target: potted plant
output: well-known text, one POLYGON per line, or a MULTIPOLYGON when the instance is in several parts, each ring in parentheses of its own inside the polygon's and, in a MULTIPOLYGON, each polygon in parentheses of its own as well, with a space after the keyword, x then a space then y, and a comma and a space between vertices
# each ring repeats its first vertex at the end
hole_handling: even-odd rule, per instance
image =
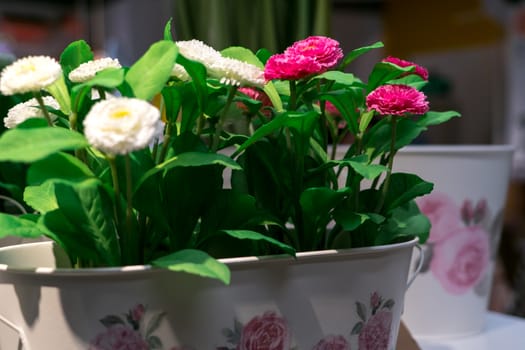
POLYGON ((53 241, 9 247, 0 251, 2 295, 11 300, 0 311, 3 342, 18 342, 28 349, 38 346, 101 349, 116 349, 127 344, 135 349, 190 348, 347 349, 394 349, 412 251, 418 239, 424 243, 430 228, 429 221, 419 210, 413 199, 432 191, 432 185, 414 174, 392 172, 394 154, 428 127, 459 115, 455 112, 431 112, 421 89, 426 83, 425 69, 412 63, 390 57, 375 65, 366 82, 344 70, 352 60, 383 45, 379 43, 344 54, 335 39, 313 36, 297 42, 278 55, 233 46, 220 52, 197 40, 173 41, 168 23, 164 39, 155 43, 137 62, 126 68, 113 58, 95 59, 86 41, 71 42, 58 60, 43 56, 23 57, 1 71, 0 90, 4 95, 25 95, 28 101, 11 109, 4 122, 11 128, 0 137, 0 161, 26 164, 22 203, 28 212, 22 215, 0 214, 1 236, 46 237, 53 241), (352 142, 341 159, 335 159, 337 144, 348 134, 352 142), (231 129, 230 120, 244 121, 245 132, 238 133, 231 129))

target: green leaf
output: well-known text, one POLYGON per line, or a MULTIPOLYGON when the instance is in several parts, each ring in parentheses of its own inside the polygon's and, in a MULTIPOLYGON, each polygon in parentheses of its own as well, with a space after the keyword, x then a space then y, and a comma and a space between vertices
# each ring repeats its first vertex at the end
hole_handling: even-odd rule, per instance
POLYGON ((413 66, 405 67, 405 68, 386 62, 378 62, 374 67, 368 78, 368 84, 367 91, 370 92, 382 85, 390 81, 414 70, 416 68, 413 66))
POLYGON ((172 18, 170 18, 166 24, 164 28, 164 40, 173 41, 172 30, 172 18))
POLYGON ((254 53, 250 49, 238 46, 233 46, 223 49, 221 52, 222 56, 236 59, 253 65, 259 68, 264 69, 264 65, 254 53))
POLYGON ((331 214, 336 207, 343 201, 347 194, 346 190, 334 190, 327 187, 312 187, 303 191, 300 197, 300 204, 302 209, 303 223, 304 230, 302 240, 302 249, 312 250, 317 249, 322 242, 323 235, 326 231, 326 227, 331 218, 331 214))
POLYGON ((430 111, 418 119, 417 124, 423 126, 428 126, 441 124, 455 117, 459 117, 462 115, 455 111, 450 111, 440 112, 430 111))
POLYGON ((279 115, 270 121, 259 128, 242 144, 239 147, 232 156, 234 158, 243 151, 251 145, 256 142, 260 140, 266 136, 282 127, 286 121, 287 115, 288 114, 284 113, 279 115))
POLYGON ((140 185, 150 177, 161 171, 168 170, 175 167, 194 167, 212 165, 221 165, 236 170, 241 170, 240 165, 231 158, 225 155, 217 153, 195 152, 184 152, 156 166, 145 173, 135 186, 135 192, 140 186, 140 185))
POLYGON ((413 237, 418 237, 421 244, 425 243, 428 238, 431 224, 427 216, 421 214, 414 200, 402 206, 398 207, 392 211, 391 216, 383 226, 379 234, 375 239, 374 244, 379 245, 402 241, 410 239, 413 237))
POLYGON ((55 191, 55 187, 56 181, 47 181, 40 185, 36 186, 27 186, 24 191, 23 197, 25 202, 35 210, 41 213, 44 213, 58 209, 58 204, 56 200, 55 191))
POLYGON ((292 247, 279 241, 255 231, 247 230, 220 230, 233 238, 244 240, 265 241, 281 249, 288 254, 295 256, 295 249, 292 247))
POLYGON ((58 210, 65 220, 61 222, 55 219, 53 227, 48 227, 62 239, 71 241, 82 237, 87 243, 82 244, 81 251, 75 251, 76 256, 91 258, 96 253, 98 260, 94 264, 116 266, 120 264, 120 252, 117 235, 113 218, 113 206, 109 195, 98 180, 90 179, 76 184, 70 184, 63 182, 55 183, 55 192, 58 205, 58 210), (74 226, 74 233, 72 232, 70 224, 74 226))
POLYGON ((54 153, 67 150, 74 150, 87 147, 88 143, 82 134, 71 130, 57 127, 22 129, 17 128, 6 131, 0 138, 0 161, 27 162, 33 162, 44 158, 54 153))
POLYGON ((3 213, 0 213, 0 226, 3 230, 0 230, 0 238, 11 236, 26 238, 36 238, 40 237, 44 235, 44 231, 39 227, 39 225, 31 220, 26 219, 22 216, 15 216, 3 213))
POLYGON ((176 120, 178 117, 179 107, 182 107, 182 117, 180 123, 181 133, 194 130, 195 124, 197 120, 202 114, 208 103, 207 75, 205 66, 201 63, 189 60, 182 55, 178 55, 175 61, 183 66, 192 79, 191 84, 182 86, 182 88, 178 86, 173 91, 169 91, 172 96, 176 97, 175 101, 170 101, 170 97, 163 91, 166 107, 172 109, 169 116, 170 120, 176 120))
POLYGON ((362 113, 361 117, 359 121, 359 132, 362 133, 367 129, 374 115, 374 112, 375 111, 372 110, 362 113))
POLYGON ((337 109, 341 114, 341 115, 348 125, 347 127, 353 135, 358 135, 358 120, 359 114, 357 110, 357 107, 359 103, 356 91, 350 90, 343 90, 331 91, 320 95, 320 99, 328 101, 332 103, 337 109))
POLYGON ((370 219, 369 215, 363 213, 349 212, 346 208, 342 208, 334 211, 334 218, 337 224, 341 225, 344 231, 352 231, 354 230, 366 221, 370 219))
POLYGON ((85 40, 78 40, 69 44, 63 51, 60 57, 60 63, 66 77, 72 70, 76 68, 81 64, 90 61, 94 59, 94 55, 90 47, 85 40))
POLYGON ((95 176, 88 166, 72 155, 67 153, 60 152, 36 162, 29 167, 27 175, 27 183, 30 185, 35 185, 40 184, 49 179, 61 179, 74 181, 83 180, 89 177, 93 177, 95 176))
POLYGON ((120 68, 107 68, 98 72, 93 78, 86 82, 80 86, 84 86, 91 87, 98 86, 110 89, 115 88, 122 84, 124 80, 124 69, 120 68))
POLYGON ((273 82, 269 82, 264 85, 263 90, 266 94, 267 95, 276 111, 279 112, 283 111, 283 106, 281 98, 273 82))
POLYGON ((368 158, 366 155, 354 157, 348 160, 343 161, 340 163, 348 163, 356 172, 362 176, 367 179, 372 180, 387 170, 387 167, 379 164, 368 164, 368 158))
POLYGON ((403 205, 417 197, 425 195, 429 193, 433 190, 433 184, 425 181, 415 174, 403 173, 392 173, 390 179, 390 183, 389 190, 385 199, 385 203, 384 207, 389 211, 403 205))
POLYGON ((364 86, 361 80, 354 75, 355 74, 340 72, 342 71, 329 71, 322 74, 315 76, 314 79, 325 79, 334 81, 337 83, 342 84, 348 86, 364 86))
POLYGON ((166 40, 162 40, 153 44, 142 57, 131 66, 125 77, 125 81, 131 86, 135 97, 140 99, 149 100, 161 91, 165 84, 169 80, 178 52, 178 48, 174 42, 166 40))
POLYGON ((152 265, 174 271, 183 272, 205 277, 217 279, 227 285, 230 283, 230 270, 225 264, 215 259, 203 251, 191 249, 184 249, 152 261, 152 265))
POLYGON ((384 47, 383 43, 381 42, 377 42, 371 45, 359 48, 353 50, 344 57, 343 61, 342 66, 345 67, 354 60, 358 57, 370 51, 375 49, 384 47))
POLYGON ((157 330, 160 325, 161 321, 163 320, 167 313, 163 312, 159 312, 152 316, 148 323, 147 324, 145 334, 147 339, 148 338, 157 330))
POLYGON ((367 310, 366 305, 358 301, 356 301, 356 310, 359 317, 363 322, 366 322, 367 316, 366 318, 367 312, 367 310))

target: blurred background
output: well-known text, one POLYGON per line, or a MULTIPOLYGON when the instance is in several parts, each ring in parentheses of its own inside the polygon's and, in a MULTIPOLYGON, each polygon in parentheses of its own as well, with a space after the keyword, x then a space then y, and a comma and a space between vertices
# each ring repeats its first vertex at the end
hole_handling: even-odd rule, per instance
MULTIPOLYGON (((348 69, 364 79, 374 62, 390 55, 413 61, 429 69, 430 83, 427 92, 432 108, 436 110, 458 109, 463 116, 431 131, 419 142, 437 144, 476 144, 509 143, 515 146, 512 184, 510 188, 501 245, 501 266, 495 280, 491 309, 525 317, 525 20, 525 1, 515 0, 299 0, 58 0, 0 0, 0 65, 22 56, 41 54, 57 57, 69 42, 84 38, 98 55, 117 57, 125 66, 134 61, 155 41, 161 39, 166 22, 173 17, 173 33, 176 40, 199 38, 217 49, 239 44, 254 49, 264 47, 273 52, 281 51, 294 41, 310 35, 328 35, 340 41, 344 51, 381 41, 385 43, 384 49, 367 54, 366 58, 355 61, 348 69)), ((5 113, 9 106, 0 99, 0 113, 5 113)))

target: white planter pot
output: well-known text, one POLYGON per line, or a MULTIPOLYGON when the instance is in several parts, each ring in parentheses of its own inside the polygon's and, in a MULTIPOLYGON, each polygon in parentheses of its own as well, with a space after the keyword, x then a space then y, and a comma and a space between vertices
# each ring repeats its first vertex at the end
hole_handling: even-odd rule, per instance
POLYGON ((324 251, 298 254, 297 259, 285 257, 225 259, 232 271, 232 285, 226 286, 216 281, 186 274, 153 269, 148 266, 100 269, 81 269, 57 268, 64 260, 62 254, 49 242, 19 245, 0 249, 0 325, 0 348, 32 350, 49 349, 124 349, 123 344, 128 344, 127 349, 273 349, 357 349, 394 350, 395 346, 409 273, 409 267, 416 240, 392 245, 336 251, 324 251))
POLYGON ((408 146, 399 152, 394 163, 394 170, 414 173, 436 185, 432 193, 418 200, 419 208, 428 215, 433 225, 428 243, 424 245, 426 261, 420 274, 406 296, 406 306, 403 319, 414 336, 422 338, 463 336, 479 332, 483 329, 490 292, 494 266, 501 234, 506 197, 511 173, 512 147, 501 145, 489 145, 425 146, 408 146))

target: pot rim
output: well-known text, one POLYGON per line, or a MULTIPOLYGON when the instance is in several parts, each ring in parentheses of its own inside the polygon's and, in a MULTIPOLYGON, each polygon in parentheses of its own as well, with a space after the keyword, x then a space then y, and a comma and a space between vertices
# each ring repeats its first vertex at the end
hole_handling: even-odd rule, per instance
POLYGON ((515 149, 514 145, 510 144, 459 144, 455 145, 451 144, 412 144, 404 147, 399 150, 400 153, 408 154, 429 153, 479 153, 483 154, 488 153, 512 153, 515 149))
MULTIPOLYGON (((401 250, 413 248, 418 242, 418 238, 414 238, 403 242, 377 246, 343 249, 335 249, 303 252, 298 252, 295 258, 289 255, 285 254, 262 256, 251 256, 231 258, 224 258, 218 260, 224 263, 232 270, 239 270, 256 266, 260 266, 274 264, 283 264, 288 265, 293 264, 316 263, 348 259, 350 256, 355 258, 364 256, 371 257, 395 253, 401 250)), ((73 268, 33 267, 12 267, 9 265, 0 263, 0 274, 5 273, 17 275, 79 277, 124 274, 129 276, 133 275, 156 272, 172 272, 166 269, 156 267, 149 264, 117 267, 83 268, 79 269, 73 268)), ((27 243, 3 247, 0 248, 0 255, 3 251, 36 246, 47 246, 56 244, 52 241, 47 241, 43 242, 27 243)))

